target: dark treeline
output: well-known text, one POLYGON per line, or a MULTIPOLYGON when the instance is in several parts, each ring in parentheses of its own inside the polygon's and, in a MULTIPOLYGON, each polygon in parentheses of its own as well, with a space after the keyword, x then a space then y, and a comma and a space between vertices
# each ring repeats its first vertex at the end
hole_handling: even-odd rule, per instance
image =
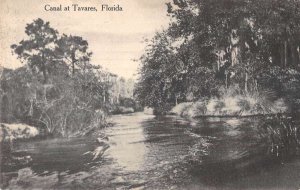
POLYGON ((47 134, 51 134, 65 136, 80 135, 85 134, 98 127, 102 127, 107 125, 105 119, 107 114, 115 110, 118 105, 123 105, 125 100, 132 101, 133 91, 133 81, 121 78, 104 70, 100 66, 96 66, 91 63, 92 52, 89 49, 87 41, 79 36, 61 34, 47 23, 41 19, 37 19, 26 26, 25 31, 28 37, 17 44, 11 46, 13 53, 26 65, 15 70, 6 69, 2 69, 1 76, 1 122, 8 123, 20 122, 29 124, 38 127, 47 134))
POLYGON ((299 102, 300 75, 299 71, 300 61, 300 55, 299 51, 300 41, 300 1, 284 0, 175 0, 167 4, 170 21, 169 27, 163 31, 156 34, 154 38, 147 42, 147 48, 141 59, 140 79, 136 89, 137 96, 143 105, 156 108, 157 112, 164 112, 180 102, 197 101, 204 98, 220 97, 228 91, 234 91, 236 95, 244 96, 254 94, 258 97, 263 97, 273 102, 281 97, 291 110, 296 109, 299 102))

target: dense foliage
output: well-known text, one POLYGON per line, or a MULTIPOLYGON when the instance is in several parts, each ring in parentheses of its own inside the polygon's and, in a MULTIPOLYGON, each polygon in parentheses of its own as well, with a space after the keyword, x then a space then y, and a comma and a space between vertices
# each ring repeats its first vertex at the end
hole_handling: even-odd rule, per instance
POLYGON ((163 31, 156 34, 154 38, 148 42, 146 51, 140 59, 141 63, 140 78, 136 90, 137 96, 143 105, 156 108, 157 112, 164 112, 178 103, 189 101, 197 101, 202 98, 218 97, 222 96, 222 89, 234 86, 240 95, 255 94, 259 97, 263 96, 271 101, 281 98, 285 99, 286 104, 297 105, 299 97, 299 74, 300 16, 299 11, 300 1, 264 0, 174 0, 167 4, 170 21, 169 27, 163 31))
POLYGON ((100 66, 96 66, 91 63, 91 59, 92 53, 89 51, 88 42, 81 37, 63 34, 62 35, 49 24, 41 19, 36 19, 25 27, 25 33, 29 36, 17 44, 11 46, 13 53, 26 65, 15 70, 2 69, 1 76, 1 86, 0 90, 1 100, 1 122, 21 122, 36 126, 46 133, 51 134, 65 136, 81 135, 95 129, 106 125, 105 116, 112 110, 114 106, 120 103, 119 99, 124 96, 127 97, 129 93, 125 85, 126 79, 120 79, 115 75, 103 70, 100 66))

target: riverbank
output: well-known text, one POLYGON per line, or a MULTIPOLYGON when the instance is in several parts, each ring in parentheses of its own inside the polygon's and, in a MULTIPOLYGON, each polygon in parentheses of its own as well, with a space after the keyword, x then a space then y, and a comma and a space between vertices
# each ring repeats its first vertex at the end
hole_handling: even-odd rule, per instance
POLYGON ((256 96, 244 95, 237 95, 235 96, 225 96, 218 98, 203 99, 195 102, 184 102, 177 105, 171 109, 170 114, 173 114, 185 117, 192 118, 209 116, 222 117, 253 116, 258 115, 266 115, 271 114, 286 113, 290 111, 288 107, 283 99, 278 99, 274 101, 271 101, 261 97, 256 96))
MULTIPOLYGON (((105 151, 106 147, 100 148, 97 139, 89 136, 83 137, 42 139, 34 141, 16 142, 12 148, 14 154, 21 154, 32 157, 31 164, 3 173, 3 181, 8 189, 130 189, 138 188, 145 189, 221 189, 225 187, 229 189, 253 188, 262 189, 267 186, 270 190, 279 187, 289 187, 296 190, 298 176, 296 171, 300 169, 299 161, 275 162, 273 166, 270 159, 263 163, 261 161, 269 158, 270 154, 277 158, 277 150, 282 150, 279 143, 279 149, 276 148, 277 144, 273 144, 273 154, 270 138, 271 132, 278 133, 280 120, 261 126, 266 123, 259 118, 208 118, 196 119, 193 127, 189 120, 176 116, 157 116, 141 113, 114 115, 110 118, 115 126, 104 128, 102 132, 107 136, 109 148, 105 151), (285 176, 292 172, 287 182, 285 176), (100 156, 94 159, 98 151, 100 156), (274 130, 269 127, 274 125, 274 130), (104 154, 100 150, 105 150, 104 154)), ((273 140, 281 142, 279 137, 273 140)))
POLYGON ((36 128, 35 127, 24 124, 19 123, 9 124, 5 123, 1 123, 0 134, 1 165, 1 170, 10 170, 14 168, 24 167, 25 166, 32 162, 32 160, 31 156, 25 155, 12 154, 12 144, 17 141, 26 141, 39 136, 40 135, 40 131, 36 128))
POLYGON ((117 107, 110 113, 114 115, 124 114, 133 113, 135 112, 134 108, 130 107, 119 106, 115 106, 117 107))
MULTIPOLYGON (((8 172, 18 170, 30 166, 35 163, 34 159, 34 155, 29 155, 26 153, 28 147, 23 149, 17 150, 15 146, 19 144, 29 144, 42 143, 50 141, 68 141, 75 138, 89 138, 93 139, 95 149, 85 152, 85 157, 91 160, 95 160, 100 158, 109 147, 108 142, 108 137, 101 130, 107 127, 102 127, 97 129, 93 126, 83 131, 82 130, 75 134, 71 136, 67 137, 58 136, 47 132, 46 131, 36 127, 21 123, 8 124, 6 123, 1 123, 0 134, 0 159, 2 167, 0 168, 0 172, 8 172)), ((114 124, 111 123, 106 123, 106 126, 110 126, 114 124)))
POLYGON ((1 127, 0 132, 0 142, 7 141, 19 140, 23 139, 27 139, 35 137, 39 135, 40 134, 39 130, 35 127, 24 124, 17 123, 13 124, 0 123, 1 127))

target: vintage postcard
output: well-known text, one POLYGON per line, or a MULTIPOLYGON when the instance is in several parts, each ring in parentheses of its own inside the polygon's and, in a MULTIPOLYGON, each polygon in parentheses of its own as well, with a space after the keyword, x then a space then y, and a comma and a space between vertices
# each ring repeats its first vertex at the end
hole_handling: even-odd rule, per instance
POLYGON ((300 0, 282 0, 0 0, 0 186, 0 190, 53 190, 97 190, 136 190, 140 189, 159 190, 173 189, 178 190, 239 190, 246 189, 263 190, 300 189, 300 0))

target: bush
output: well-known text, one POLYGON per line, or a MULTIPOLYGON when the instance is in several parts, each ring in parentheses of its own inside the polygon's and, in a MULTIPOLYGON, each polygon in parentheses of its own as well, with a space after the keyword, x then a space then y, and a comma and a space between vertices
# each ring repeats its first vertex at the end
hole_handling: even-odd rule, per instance
POLYGON ((131 98, 120 98, 120 102, 119 106, 127 108, 131 108, 135 111, 133 112, 142 111, 143 109, 143 107, 135 100, 131 98))
POLYGON ((132 108, 125 107, 121 106, 117 106, 116 109, 111 113, 116 114, 121 114, 134 113, 134 109, 132 108))
POLYGON ((274 101, 269 100, 265 94, 261 93, 256 93, 238 94, 236 89, 230 87, 227 94, 224 90, 221 97, 213 97, 209 99, 201 99, 194 103, 190 102, 181 103, 174 107, 170 112, 182 116, 190 117, 207 116, 244 116, 265 114, 269 114, 284 113, 289 111, 284 99, 281 98, 274 101))
POLYGON ((300 153, 299 152, 298 150, 300 145, 300 130, 299 125, 297 125, 294 121, 294 119, 298 119, 296 118, 289 117, 282 115, 276 115, 278 116, 273 116, 268 118, 261 126, 259 129, 259 134, 260 132, 261 136, 268 139, 269 147, 268 152, 273 156, 283 159, 288 159, 288 158, 296 155, 300 153))
POLYGON ((5 141, 11 141, 17 139, 26 139, 34 137, 38 135, 39 133, 39 131, 34 127, 24 124, 7 124, 1 123, 0 134, 0 142, 5 141))
POLYGON ((106 114, 104 112, 106 104, 103 103, 102 91, 103 85, 96 76, 94 71, 84 71, 87 73, 82 73, 79 71, 74 75, 72 77, 68 76, 68 70, 61 70, 61 74, 52 73, 49 77, 47 84, 41 83, 38 79, 38 74, 24 67, 23 67, 6 74, 1 81, 5 81, 7 88, 5 88, 5 93, 9 95, 8 105, 3 108, 1 112, 13 115, 11 122, 24 123, 38 127, 41 132, 49 135, 66 136, 71 136, 83 133, 96 125, 93 123, 96 118, 102 118, 97 123, 103 127, 106 124, 105 119, 106 114), (94 105, 96 101, 98 105, 94 105), (101 116, 97 117, 99 113, 101 116), (100 114, 99 110, 102 110, 100 114), (85 74, 89 77, 83 75, 85 74))

